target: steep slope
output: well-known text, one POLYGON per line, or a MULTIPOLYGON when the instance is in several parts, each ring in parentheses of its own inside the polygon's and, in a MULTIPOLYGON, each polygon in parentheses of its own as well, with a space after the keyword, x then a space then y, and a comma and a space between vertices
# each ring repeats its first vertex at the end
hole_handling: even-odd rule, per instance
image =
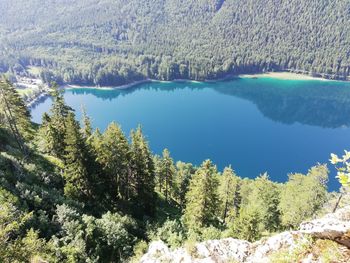
POLYGON ((0 20, 0 70, 5 71, 9 70, 21 72, 28 64, 50 68, 58 80, 69 82, 82 82, 100 84, 120 84, 134 80, 148 77, 160 79, 188 78, 193 79, 217 78, 229 73, 252 72, 289 69, 314 73, 323 73, 325 77, 346 78, 349 74, 350 55, 349 51, 350 39, 350 3, 345 0, 332 1, 326 0, 306 2, 299 0, 288 1, 272 0, 265 1, 217 0, 186 1, 182 0, 163 1, 125 0, 112 1, 106 0, 45 1, 41 0, 17 1, 3 0, 0 4, 1 15, 0 20))

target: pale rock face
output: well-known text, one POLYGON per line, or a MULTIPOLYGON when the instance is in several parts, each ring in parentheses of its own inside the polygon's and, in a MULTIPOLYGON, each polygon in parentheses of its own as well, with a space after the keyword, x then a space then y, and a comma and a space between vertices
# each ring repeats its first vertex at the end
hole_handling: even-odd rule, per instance
MULTIPOLYGON (((340 209, 335 213, 329 214, 322 218, 302 223, 299 230, 295 231, 289 231, 278 234, 269 238, 252 243, 247 241, 230 238, 218 240, 211 240, 199 243, 195 247, 195 251, 191 256, 187 250, 182 248, 171 250, 161 241, 152 242, 147 253, 141 259, 140 263, 213 263, 238 262, 261 263, 270 262, 269 257, 271 254, 282 249, 287 249, 291 250, 295 248, 297 242, 309 236, 317 238, 327 239, 335 241, 349 248, 350 248, 350 207, 340 209)), ((315 262, 311 253, 302 262, 315 262)))

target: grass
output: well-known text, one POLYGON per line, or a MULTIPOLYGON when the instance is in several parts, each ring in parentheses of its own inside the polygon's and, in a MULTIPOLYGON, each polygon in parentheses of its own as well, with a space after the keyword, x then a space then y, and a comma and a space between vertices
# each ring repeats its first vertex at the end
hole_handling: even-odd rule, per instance
POLYGON ((319 239, 315 240, 310 237, 306 237, 299 240, 295 248, 291 250, 289 249, 284 249, 276 252, 272 254, 269 258, 271 262, 287 263, 296 262, 301 262, 305 259, 310 257, 313 261, 312 262, 332 263, 333 262, 350 262, 350 253, 348 249, 341 245, 331 240, 325 240, 319 239))

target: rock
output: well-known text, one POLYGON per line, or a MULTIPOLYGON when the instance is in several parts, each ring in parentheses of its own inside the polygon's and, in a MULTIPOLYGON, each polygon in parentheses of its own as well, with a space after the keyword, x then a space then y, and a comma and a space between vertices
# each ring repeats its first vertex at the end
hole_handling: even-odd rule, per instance
MULTIPOLYGON (((285 232, 278 234, 265 240, 258 241, 250 245, 250 249, 249 256, 245 262, 268 262, 270 261, 265 261, 262 259, 267 259, 267 256, 272 254, 274 252, 283 249, 292 249, 296 246, 296 241, 300 239, 301 235, 297 233, 293 232, 285 232)), ((240 261, 243 262, 245 261, 240 261)))
MULTIPOLYGON (((243 240, 239 240, 231 238, 226 239, 218 240, 212 240, 200 243, 196 247, 196 253, 200 258, 213 260, 213 262, 221 262, 236 261, 241 262, 245 260, 248 255, 251 243, 243 240)), ((204 260, 199 262, 205 262, 204 260)))
MULTIPOLYGON (((179 248, 174 250, 170 250, 163 241, 152 242, 147 253, 141 259, 140 263, 159 263, 163 262, 176 263, 222 263, 227 262, 258 263, 271 262, 269 258, 275 252, 288 250, 292 251, 300 242, 311 236, 315 238, 332 240, 350 249, 350 207, 345 208, 340 209, 335 213, 327 215, 320 219, 317 219, 302 223, 298 231, 287 231, 265 239, 252 243, 244 240, 240 240, 229 238, 218 240, 211 240, 199 243, 195 246, 194 253, 190 254, 185 248, 179 248)), ((312 254, 308 254, 302 262, 319 262, 315 261, 312 254)))

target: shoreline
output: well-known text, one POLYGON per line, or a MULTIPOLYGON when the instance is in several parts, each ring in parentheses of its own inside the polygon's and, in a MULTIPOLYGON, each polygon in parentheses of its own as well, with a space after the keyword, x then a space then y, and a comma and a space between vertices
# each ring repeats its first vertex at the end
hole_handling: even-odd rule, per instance
POLYGON ((135 81, 128 84, 125 84, 117 86, 92 86, 86 85, 68 84, 64 84, 60 86, 66 89, 79 89, 83 88, 89 89, 110 90, 116 90, 114 89, 121 90, 131 88, 138 85, 142 84, 153 83, 170 83, 174 82, 183 83, 189 82, 187 83, 202 83, 220 81, 221 79, 220 80, 206 81, 199 81, 184 79, 176 79, 168 81, 163 80, 149 79, 144 79, 146 80, 135 81))
POLYGON ((252 79, 267 78, 285 80, 296 80, 307 81, 311 80, 320 81, 332 81, 347 82, 350 80, 343 80, 329 79, 318 77, 314 77, 304 74, 300 73, 296 73, 285 71, 279 72, 273 72, 259 73, 247 74, 229 75, 225 77, 219 79, 211 80, 205 80, 201 81, 186 79, 162 80, 151 79, 147 79, 135 81, 130 83, 117 86, 94 86, 74 84, 67 84, 61 85, 62 88, 67 89, 88 89, 111 90, 120 90, 132 88, 138 85, 143 84, 155 82, 162 83, 169 83, 173 82, 184 83, 188 82, 189 83, 210 83, 224 81, 237 78, 248 79, 252 79))
POLYGON ((315 77, 308 75, 289 72, 269 72, 265 73, 247 74, 243 74, 237 75, 241 78, 248 78, 252 79, 259 78, 268 78, 284 80, 302 80, 306 81, 307 80, 326 81, 346 81, 344 80, 336 80, 323 78, 319 77, 315 77))
POLYGON ((210 83, 224 81, 237 78, 257 79, 262 78, 267 78, 283 80, 293 80, 308 81, 312 80, 317 81, 326 81, 345 82, 349 82, 349 80, 344 80, 330 79, 319 77, 314 77, 306 74, 283 71, 284 72, 275 72, 259 73, 247 74, 229 75, 225 77, 213 80, 207 80, 199 81, 187 79, 177 79, 166 81, 163 80, 149 79, 131 82, 131 83, 118 86, 88 86, 72 84, 62 85, 64 87, 68 89, 84 88, 91 89, 110 90, 121 89, 119 90, 131 88, 138 85, 143 84, 155 82, 162 83, 169 83, 173 82, 186 83, 186 82, 191 83, 210 83))
POLYGON ((137 85, 142 84, 153 82, 156 80, 146 79, 145 80, 135 81, 128 84, 125 84, 117 86, 90 86, 82 85, 70 84, 60 86, 63 87, 66 89, 77 89, 82 88, 91 89, 110 90, 118 89, 122 90, 123 89, 127 89, 133 87, 137 85))

